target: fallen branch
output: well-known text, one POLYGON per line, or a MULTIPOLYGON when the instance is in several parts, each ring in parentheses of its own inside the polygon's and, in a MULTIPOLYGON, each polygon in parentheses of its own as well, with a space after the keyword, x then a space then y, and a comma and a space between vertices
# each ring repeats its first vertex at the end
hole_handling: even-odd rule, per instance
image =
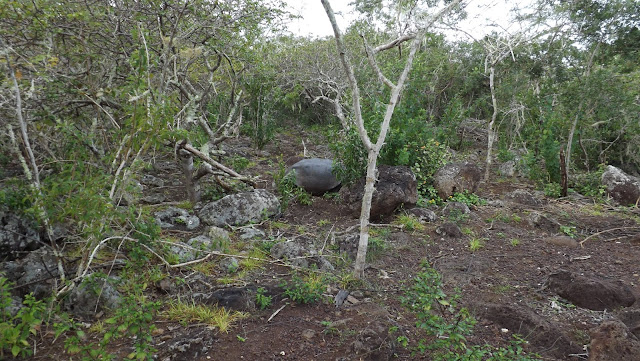
POLYGON ((256 182, 252 179, 243 176, 233 170, 218 162, 214 160, 204 153, 195 148, 184 140, 177 145, 178 149, 183 149, 194 155, 198 157, 213 167, 223 172, 230 177, 244 182, 254 187, 257 186, 256 182))
POLYGON ((632 229, 640 229, 640 227, 636 226, 631 226, 633 227, 622 227, 614 228, 598 232, 591 235, 587 237, 583 240, 579 242, 580 246, 583 247, 583 244, 588 240, 592 238, 600 235, 606 233, 619 230, 632 229))

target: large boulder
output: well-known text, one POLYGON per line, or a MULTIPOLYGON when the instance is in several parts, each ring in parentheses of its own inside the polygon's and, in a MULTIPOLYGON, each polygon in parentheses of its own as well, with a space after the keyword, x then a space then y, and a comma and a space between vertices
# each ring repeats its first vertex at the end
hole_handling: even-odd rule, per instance
MULTIPOLYGON (((391 166, 383 165, 378 168, 378 179, 376 183, 371 204, 371 208, 370 219, 378 219, 384 216, 392 214, 399 205, 414 206, 417 202, 417 183, 416 178, 412 171, 407 166, 391 166)), ((362 178, 352 186, 341 190, 341 197, 345 202, 353 216, 357 217, 360 215, 365 183, 365 179, 362 178)))
POLYGON ((202 207, 198 213, 201 220, 207 225, 221 227, 228 225, 242 225, 263 220, 263 219, 280 213, 280 203, 277 197, 268 191, 263 189, 258 189, 250 192, 244 192, 226 196, 219 200, 209 203, 202 207))
POLYGON ((608 165, 601 178, 601 182, 606 189, 608 195, 622 205, 635 205, 640 199, 640 180, 637 178, 627 174, 618 168, 608 165))
POLYGON ((24 257, 30 251, 37 249, 42 245, 39 234, 30 222, 23 218, 19 217, 15 214, 0 208, 0 261, 9 261, 24 257))
POLYGON ((569 272, 570 271, 561 270, 550 275, 547 282, 549 289, 577 306, 597 311, 612 310, 622 307, 628 307, 634 304, 636 299, 630 288, 620 281, 607 280, 602 277, 589 277, 569 272))
POLYGON ((335 189, 340 186, 341 182, 337 179, 333 173, 333 161, 330 159, 311 158, 301 160, 296 163, 287 170, 292 173, 295 178, 296 185, 315 195, 320 195, 324 193, 335 189))
POLYGON ((472 163, 449 163, 435 173, 433 179, 433 185, 441 198, 446 200, 455 193, 467 191, 472 193, 476 191, 482 178, 482 172, 479 167, 472 163))
POLYGON ((625 324, 618 320, 607 320, 590 332, 591 339, 588 361, 630 360, 640 360, 640 342, 630 331, 625 324))
POLYGON ((64 302, 64 308, 76 316, 85 319, 94 319, 98 313, 116 309, 121 304, 122 300, 121 295, 111 283, 115 280, 114 279, 99 277, 93 277, 93 275, 86 279, 72 290, 66 298, 64 302))
POLYGON ((505 304, 485 303, 478 303, 471 306, 477 316, 495 323, 499 327, 504 328, 511 332, 521 334, 523 338, 534 346, 539 349, 544 349, 545 354, 549 354, 559 359, 568 359, 569 355, 581 352, 582 348, 577 345, 566 335, 561 331, 561 327, 552 320, 552 318, 540 316, 530 309, 525 306, 518 306, 505 304))

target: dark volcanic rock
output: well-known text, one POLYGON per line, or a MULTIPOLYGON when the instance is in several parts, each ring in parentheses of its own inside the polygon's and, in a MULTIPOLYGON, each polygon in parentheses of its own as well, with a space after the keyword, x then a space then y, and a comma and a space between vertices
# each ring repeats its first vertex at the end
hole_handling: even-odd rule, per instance
POLYGON ((636 299, 629 287, 628 287, 620 281, 612 281, 583 276, 563 270, 550 275, 547 282, 549 289, 577 306, 593 310, 611 310, 621 307, 628 307, 634 304, 636 299))
POLYGON ((603 322, 600 326, 590 331, 591 340, 589 352, 589 361, 637 360, 640 360, 640 342, 629 330, 625 324, 618 320, 611 320, 603 322))
POLYGON ((560 328, 551 322, 537 315, 534 311, 522 306, 516 306, 488 303, 480 303, 473 306, 473 309, 477 315, 513 332, 521 335, 528 341, 538 348, 548 350, 544 352, 560 359, 566 359, 569 354, 581 353, 582 348, 575 344, 564 334, 560 330, 560 328))
POLYGON ((637 203, 640 198, 640 180, 625 173, 621 170, 613 166, 609 165, 606 169, 601 178, 601 182, 605 187, 608 195, 610 196, 619 203, 623 205, 633 205, 637 203))
POLYGON ((479 167, 472 163, 449 163, 435 173, 433 180, 433 185, 441 198, 445 200, 447 199, 455 193, 467 191, 472 193, 476 191, 482 178, 482 172, 479 167))
MULTIPOLYGON (((370 218, 376 220, 384 216, 392 214, 396 208, 402 205, 412 206, 416 204, 417 200, 417 185, 416 178, 412 171, 406 166, 391 166, 381 165, 378 170, 378 179, 376 183, 372 200, 370 218)), ((365 179, 362 178, 352 186, 341 190, 341 195, 348 207, 354 217, 359 217, 361 209, 362 200, 364 191, 365 179)))
POLYGON ((5 210, 0 207, 0 261, 6 261, 24 257, 30 251, 32 251, 42 246, 40 236, 31 223, 23 218, 19 217, 15 214, 5 210))

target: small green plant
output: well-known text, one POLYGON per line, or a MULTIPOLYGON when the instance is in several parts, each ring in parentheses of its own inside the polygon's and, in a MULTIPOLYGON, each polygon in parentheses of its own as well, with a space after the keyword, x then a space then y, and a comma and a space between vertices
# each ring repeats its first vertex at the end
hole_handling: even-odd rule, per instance
POLYGON ((262 287, 261 287, 257 289, 256 294, 256 304, 259 308, 259 309, 263 310, 267 308, 271 305, 272 301, 272 297, 267 295, 266 296, 266 291, 267 290, 262 287))
POLYGON ((333 322, 329 321, 321 321, 321 324, 324 328, 323 333, 327 335, 335 335, 339 334, 339 331, 333 322))
POLYGON ((577 236, 576 231, 576 227, 574 226, 567 226, 561 225, 560 228, 561 231, 566 235, 572 238, 574 238, 577 236))
POLYGON ((455 193, 450 197, 448 201, 460 202, 466 204, 467 206, 476 205, 482 205, 486 204, 486 200, 482 199, 477 195, 466 190, 459 193, 455 193))
POLYGON ((474 252, 484 247, 484 243, 481 239, 475 238, 474 238, 469 241, 469 248, 471 252, 474 252))
POLYGON ((292 172, 288 172, 284 163, 281 158, 278 163, 278 169, 273 174, 275 184, 278 191, 283 209, 286 209, 290 203, 296 201, 304 205, 310 205, 314 202, 312 196, 303 189, 295 184, 295 176, 292 172))
POLYGON ((412 215, 402 214, 395 219, 393 223, 399 225, 403 226, 406 230, 411 231, 421 231, 425 229, 425 227, 416 216, 412 215))
POLYGON ((520 243, 520 240, 516 238, 514 238, 510 240, 510 244, 515 247, 516 245, 517 247, 520 243))
POLYGON ((4 352, 7 350, 15 357, 19 356, 24 357, 32 355, 33 348, 30 344, 29 339, 32 335, 36 335, 44 316, 45 306, 44 302, 35 300, 32 294, 26 295, 23 302, 24 306, 19 310, 15 316, 10 315, 10 308, 12 300, 11 295, 9 290, 11 285, 5 277, 0 277, 0 349, 0 359, 4 359, 4 352))
POLYGON ((432 342, 428 343, 423 339, 418 342, 417 350, 422 353, 431 350, 430 359, 437 361, 480 361, 484 360, 501 361, 531 361, 540 359, 538 355, 527 355, 521 346, 525 341, 515 334, 510 346, 497 348, 490 345, 467 345, 466 337, 470 335, 476 322, 467 309, 458 307, 457 303, 460 298, 459 293, 449 296, 442 290, 442 279, 439 273, 427 263, 423 262, 423 271, 417 274, 412 287, 406 291, 402 299, 403 304, 416 314, 417 319, 416 326, 432 337, 432 342))
POLYGON ((548 183, 544 185, 544 189, 543 190, 545 195, 552 198, 560 198, 562 193, 562 187, 560 184, 556 183, 548 183))
POLYGON ((290 282, 284 282, 282 285, 285 291, 285 295, 295 302, 302 304, 307 304, 316 302, 320 300, 326 287, 325 283, 321 276, 317 274, 310 274, 301 278, 298 274, 294 274, 290 282))

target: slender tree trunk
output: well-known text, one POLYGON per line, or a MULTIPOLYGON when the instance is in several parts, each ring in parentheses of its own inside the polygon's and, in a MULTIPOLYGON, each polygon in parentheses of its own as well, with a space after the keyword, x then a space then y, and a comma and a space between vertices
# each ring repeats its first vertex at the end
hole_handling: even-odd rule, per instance
POLYGON ((492 164, 492 152, 493 144, 495 141, 496 133, 493 128, 497 117, 498 110, 497 105, 497 101, 495 93, 495 86, 494 82, 495 74, 495 66, 492 64, 490 68, 490 88, 491 96, 492 100, 493 112, 491 120, 488 125, 488 142, 487 147, 486 166, 484 179, 485 181, 489 180, 491 164, 492 164))
POLYGON ((373 194, 375 190, 375 186, 377 169, 377 161, 378 153, 374 150, 368 150, 368 160, 366 178, 360 217, 360 235, 357 253, 355 263, 354 273, 356 277, 360 278, 364 276, 364 271, 365 267, 369 236, 369 227, 370 213, 373 194))

